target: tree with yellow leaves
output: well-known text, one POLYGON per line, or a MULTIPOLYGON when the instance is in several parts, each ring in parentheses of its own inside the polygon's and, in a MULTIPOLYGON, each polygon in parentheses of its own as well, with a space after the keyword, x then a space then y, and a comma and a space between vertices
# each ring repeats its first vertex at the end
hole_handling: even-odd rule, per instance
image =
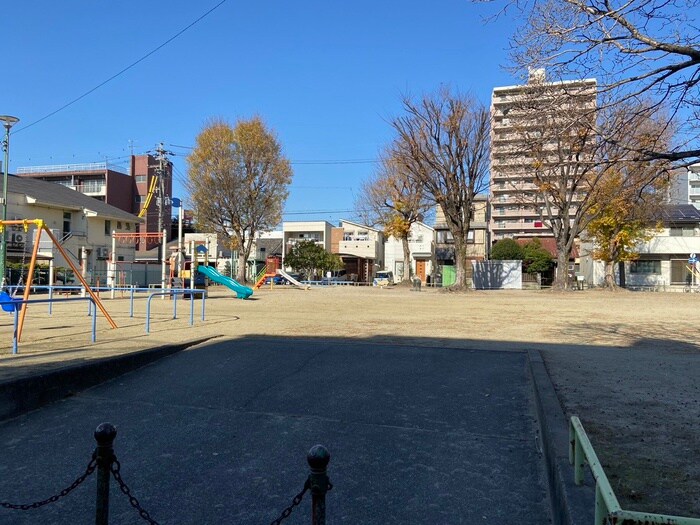
POLYGON ((202 228, 211 230, 230 240, 232 249, 238 250, 237 280, 246 281, 246 264, 256 233, 273 229, 281 220, 281 213, 288 194, 288 188, 292 178, 292 171, 289 160, 282 155, 282 148, 275 135, 258 116, 251 119, 238 121, 234 127, 222 119, 216 119, 207 123, 196 139, 196 146, 188 158, 189 191, 194 204, 197 223, 202 228))
MULTIPOLYGON (((671 132, 662 114, 657 120, 644 115, 640 115, 621 126, 616 141, 607 144, 607 164, 598 183, 595 199, 589 213, 592 218, 587 227, 585 235, 595 246, 591 253, 592 257, 605 263, 604 286, 613 290, 616 286, 614 271, 615 263, 620 265, 620 282, 624 283, 624 262, 639 258, 638 248, 640 244, 651 239, 660 227, 659 220, 661 207, 665 201, 666 191, 669 181, 667 174, 670 168, 670 162, 664 159, 638 161, 630 152, 646 148, 650 144, 669 144, 671 132)), ((626 121, 630 118, 628 108, 624 105, 614 113, 622 112, 626 121)))
POLYGON ((404 272, 402 278, 403 282, 410 282, 411 276, 411 265, 409 239, 412 225, 421 220, 430 207, 430 203, 422 186, 411 179, 410 173, 402 169, 400 163, 396 162, 390 152, 383 156, 378 172, 363 183, 360 194, 355 204, 358 215, 368 225, 381 227, 386 237, 393 236, 402 242, 404 272))

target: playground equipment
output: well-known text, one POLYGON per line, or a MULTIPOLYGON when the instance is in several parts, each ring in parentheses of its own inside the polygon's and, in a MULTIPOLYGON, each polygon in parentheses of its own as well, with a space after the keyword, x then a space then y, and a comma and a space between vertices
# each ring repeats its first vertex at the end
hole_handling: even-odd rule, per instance
MULTIPOLYGON (((0 234, 4 231, 4 227, 12 225, 22 225, 25 232, 28 232, 30 225, 34 225, 37 229, 32 253, 28 270, 27 282, 25 284, 18 323, 17 322, 16 336, 18 341, 21 341, 21 336, 29 298, 40 242, 41 235, 45 232, 71 268, 75 275, 78 279, 95 304, 100 310, 107 320, 112 328, 117 328, 116 324, 104 307, 98 296, 93 291, 85 279, 83 278, 82 273, 74 263, 42 219, 25 220, 12 220, 0 221, 0 234)), ((3 310, 7 306, 8 300, 4 298, 0 298, 0 303, 3 303, 3 310)), ((10 305, 12 309, 10 311, 16 307, 14 305, 10 305)))
POLYGON ((201 265, 197 267, 197 271, 204 275, 214 282, 221 284, 234 291, 239 299, 247 299, 253 294, 253 290, 249 287, 242 285, 238 282, 230 277, 224 276, 214 268, 210 266, 201 265))
POLYGON ((304 284, 299 281, 286 272, 282 267, 282 259, 278 256, 268 256, 266 259, 266 264, 265 266, 256 277, 256 282, 254 286, 255 290, 259 288, 265 283, 268 278, 273 278, 276 276, 281 276, 291 284, 302 289, 310 289, 309 284, 304 284))
POLYGON ((693 263, 686 265, 686 268, 690 277, 690 282, 687 283, 684 288, 684 292, 700 292, 700 270, 697 269, 695 261, 693 263))

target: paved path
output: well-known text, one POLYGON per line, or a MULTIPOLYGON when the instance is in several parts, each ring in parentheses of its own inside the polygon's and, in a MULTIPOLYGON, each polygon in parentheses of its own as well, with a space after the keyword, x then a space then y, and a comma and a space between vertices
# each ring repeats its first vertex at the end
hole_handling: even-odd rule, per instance
MULTIPOLYGON (((103 420, 116 424, 119 432, 115 445, 124 478, 156 520, 169 524, 268 524, 300 489, 307 474, 305 455, 312 444, 323 443, 331 450, 330 477, 336 488, 328 495, 328 523, 369 524, 548 523, 548 508, 536 443, 531 394, 525 354, 358 343, 329 343, 319 339, 247 339, 198 346, 35 412, 0 424, 0 499, 25 501, 47 497, 68 483, 84 468, 94 447, 93 430, 103 420)), ((0 523, 91 523, 94 495, 94 478, 74 494, 43 509, 21 513, 0 509, 0 523)), ((113 492, 112 523, 140 523, 122 495, 113 492)), ((309 523, 307 501, 285 523, 309 523)))

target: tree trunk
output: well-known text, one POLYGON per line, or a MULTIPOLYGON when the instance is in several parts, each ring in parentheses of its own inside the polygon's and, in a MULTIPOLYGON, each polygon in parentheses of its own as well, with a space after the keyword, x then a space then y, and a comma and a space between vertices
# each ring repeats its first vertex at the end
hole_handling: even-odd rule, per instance
POLYGON ((562 249, 558 249, 557 260, 557 264, 554 285, 553 283, 553 288, 563 290, 569 289, 570 285, 568 271, 569 255, 567 251, 562 249))
POLYGON ((616 286, 614 272, 614 261, 605 261, 605 268, 604 287, 607 288, 614 289, 616 286))
POLYGON ((237 258, 238 262, 236 274, 236 280, 241 283, 246 283, 246 262, 247 256, 246 258, 245 250, 239 249, 237 258))
POLYGON ((454 287, 464 289, 470 288, 466 265, 470 262, 466 258, 466 253, 467 249, 466 245, 462 239, 455 236, 455 266, 456 278, 454 287))
POLYGON ((404 271, 402 279, 402 282, 410 282, 411 278, 411 257, 409 244, 408 237, 402 238, 403 258, 404 271))

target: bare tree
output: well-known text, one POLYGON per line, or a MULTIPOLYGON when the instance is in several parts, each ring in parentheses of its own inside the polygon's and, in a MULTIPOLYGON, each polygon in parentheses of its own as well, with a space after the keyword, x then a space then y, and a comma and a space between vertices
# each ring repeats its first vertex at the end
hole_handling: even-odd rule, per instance
POLYGON ((382 156, 381 164, 377 172, 362 184, 361 191, 356 203, 356 210, 365 224, 381 227, 386 236, 393 236, 402 242, 404 274, 401 281, 410 282, 411 276, 410 270, 411 266, 409 239, 412 225, 422 220, 432 203, 427 199, 425 190, 421 184, 416 184, 410 175, 392 155, 389 153, 382 156))
POLYGON ((188 158, 189 191, 194 203, 197 221, 202 227, 211 229, 220 235, 230 240, 232 249, 238 249, 237 280, 246 281, 246 264, 256 232, 270 230, 280 222, 282 209, 287 196, 292 173, 289 161, 283 156, 280 143, 259 117, 248 120, 241 120, 233 127, 223 120, 214 120, 207 124, 197 138, 195 147, 188 158))
POLYGON ((414 100, 408 97, 403 98, 404 115, 394 118, 392 123, 397 135, 391 147, 393 157, 402 171, 409 175, 441 208, 455 243, 456 287, 467 288, 466 254, 469 230, 474 213, 475 196, 488 190, 489 137, 490 123, 489 111, 472 97, 453 93, 446 87, 433 94, 414 100))
MULTIPOLYGON (((512 58, 516 68, 522 71, 532 68, 547 68, 551 78, 597 78, 599 85, 599 109, 622 102, 638 103, 642 99, 652 99, 652 104, 638 104, 620 125, 625 128, 639 115, 652 115, 661 106, 668 120, 689 123, 678 128, 674 144, 652 141, 637 151, 640 160, 660 158, 687 164, 700 157, 697 141, 700 133, 694 123, 700 118, 700 35, 698 28, 700 16, 700 0, 507 0, 507 5, 519 7, 526 16, 526 22, 514 36, 512 58)), ((618 130, 609 130, 609 134, 601 137, 613 140, 620 135, 618 130)))

